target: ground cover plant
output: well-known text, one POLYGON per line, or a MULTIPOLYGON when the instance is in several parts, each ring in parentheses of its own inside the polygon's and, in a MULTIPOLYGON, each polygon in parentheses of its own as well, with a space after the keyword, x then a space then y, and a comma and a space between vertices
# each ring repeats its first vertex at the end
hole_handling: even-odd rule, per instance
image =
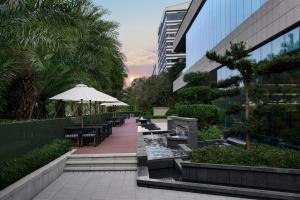
POLYGON ((267 145, 251 145, 251 149, 247 150, 241 146, 236 146, 231 145, 227 146, 219 147, 215 146, 211 146, 195 149, 191 154, 191 161, 199 163, 224 164, 232 165, 253 166, 264 167, 287 168, 293 168, 300 169, 300 152, 293 150, 275 147, 267 145))
POLYGON ((198 140, 203 141, 208 140, 221 139, 222 137, 222 135, 220 129, 219 129, 215 126, 210 126, 207 128, 205 128, 198 131, 198 140))

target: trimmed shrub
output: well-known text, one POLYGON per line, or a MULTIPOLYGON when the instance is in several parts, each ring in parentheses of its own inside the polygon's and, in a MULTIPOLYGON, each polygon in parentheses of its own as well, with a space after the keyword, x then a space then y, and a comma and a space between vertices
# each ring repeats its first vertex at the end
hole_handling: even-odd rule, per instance
POLYGON ((210 76, 208 72, 193 72, 186 74, 183 79, 184 81, 184 82, 188 83, 189 87, 190 86, 208 85, 210 80, 210 76))
POLYGON ((198 131, 198 138, 200 141, 211 140, 217 139, 221 139, 222 137, 221 131, 215 126, 211 126, 206 129, 203 129, 198 131))
POLYGON ((177 104, 175 107, 176 107, 176 109, 178 116, 183 117, 194 118, 198 119, 198 125, 199 129, 202 129, 215 124, 219 121, 221 114, 221 112, 219 108, 213 105, 200 104, 188 105, 177 104))
POLYGON ((0 162, 0 188, 1 190, 6 187, 20 179, 52 161, 69 151, 71 147, 71 143, 67 140, 56 140, 52 143, 44 146, 40 148, 34 150, 22 156, 15 159, 3 162, 0 162))
POLYGON ((166 116, 170 116, 177 115, 177 112, 175 108, 171 108, 173 109, 169 109, 166 113, 166 116))
POLYGON ((246 150, 241 146, 236 146, 230 145, 222 147, 211 146, 195 149, 191 154, 191 160, 194 162, 201 163, 224 164, 233 165, 252 166, 265 167, 288 168, 293 168, 300 169, 300 152, 294 150, 275 147, 267 145, 252 145, 250 150, 246 150))
POLYGON ((209 103, 214 99, 218 97, 219 97, 222 92, 223 91, 218 91, 220 90, 216 88, 212 88, 205 86, 195 86, 191 87, 183 88, 177 91, 178 96, 183 100, 185 100, 192 103, 198 103, 200 102, 205 103, 209 103))

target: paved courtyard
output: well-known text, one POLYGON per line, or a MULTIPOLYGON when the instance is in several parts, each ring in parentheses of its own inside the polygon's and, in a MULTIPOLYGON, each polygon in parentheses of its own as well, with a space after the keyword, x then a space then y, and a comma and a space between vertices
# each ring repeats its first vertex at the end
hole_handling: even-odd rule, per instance
POLYGON ((64 173, 38 195, 33 200, 234 200, 239 198, 228 197, 212 195, 166 190, 140 187, 136 186, 136 172, 123 171, 121 172, 88 172, 64 173))

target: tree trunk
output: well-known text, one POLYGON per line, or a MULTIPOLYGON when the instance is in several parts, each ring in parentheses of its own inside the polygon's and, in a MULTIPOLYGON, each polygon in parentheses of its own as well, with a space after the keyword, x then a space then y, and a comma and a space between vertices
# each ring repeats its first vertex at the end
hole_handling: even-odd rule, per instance
POLYGON ((65 103, 62 101, 56 101, 55 103, 55 107, 56 117, 63 118, 65 117, 65 103))
POLYGON ((31 115, 35 100, 36 96, 36 91, 34 85, 34 84, 36 80, 36 74, 35 70, 31 67, 25 67, 23 71, 20 74, 20 76, 16 81, 14 85, 15 88, 11 88, 15 90, 16 91, 11 91, 15 93, 16 100, 15 98, 15 114, 14 114, 16 119, 29 119, 31 115))
MULTIPOLYGON (((245 85, 244 89, 245 87, 245 119, 246 123, 249 122, 250 118, 250 96, 249 98, 250 89, 248 84, 243 84, 245 85)), ((246 149, 249 150, 251 145, 251 137, 249 132, 246 128, 246 149)))

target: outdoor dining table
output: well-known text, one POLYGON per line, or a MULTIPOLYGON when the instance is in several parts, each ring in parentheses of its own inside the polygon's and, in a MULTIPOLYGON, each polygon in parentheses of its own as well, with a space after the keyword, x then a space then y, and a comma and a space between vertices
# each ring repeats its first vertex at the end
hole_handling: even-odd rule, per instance
POLYGON ((65 127, 64 130, 65 138, 73 139, 77 139, 77 142, 78 146, 83 145, 83 138, 88 135, 92 135, 95 134, 94 141, 94 145, 97 145, 105 139, 106 135, 106 134, 103 130, 104 125, 97 125, 93 126, 89 126, 79 127, 81 126, 65 127))

